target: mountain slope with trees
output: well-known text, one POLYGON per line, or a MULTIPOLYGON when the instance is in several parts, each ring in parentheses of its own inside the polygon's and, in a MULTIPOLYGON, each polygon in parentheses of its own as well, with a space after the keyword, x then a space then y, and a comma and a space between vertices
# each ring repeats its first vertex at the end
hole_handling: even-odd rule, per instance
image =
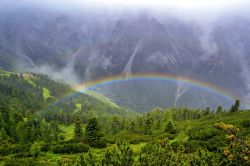
POLYGON ((236 101, 229 110, 224 110, 220 105, 215 112, 209 108, 203 109, 173 108, 163 109, 157 108, 147 113, 142 114, 138 114, 130 112, 118 107, 114 107, 90 96, 74 92, 69 86, 59 82, 51 80, 49 76, 29 73, 13 73, 0 70, 0 165, 7 165, 116 165, 120 166, 131 165, 250 165, 250 110, 240 110, 240 100, 236 101))

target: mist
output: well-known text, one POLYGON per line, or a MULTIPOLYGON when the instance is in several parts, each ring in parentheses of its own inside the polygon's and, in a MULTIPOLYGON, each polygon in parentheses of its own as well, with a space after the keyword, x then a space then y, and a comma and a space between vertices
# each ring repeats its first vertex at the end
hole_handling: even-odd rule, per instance
MULTIPOLYGON (((212 65, 207 74, 216 75, 216 70, 223 70, 230 71, 226 67, 227 63, 234 64, 235 59, 239 58, 241 69, 235 68, 237 73, 235 77, 241 76, 244 80, 242 86, 246 89, 234 88, 235 84, 231 83, 231 79, 223 81, 223 78, 218 80, 212 80, 212 83, 217 84, 222 87, 227 87, 230 91, 241 94, 247 92, 247 98, 250 99, 249 57, 247 44, 243 49, 240 43, 247 43, 247 38, 240 34, 242 28, 246 32, 249 30, 241 27, 247 26, 250 19, 250 2, 246 0, 214 0, 210 1, 192 0, 188 2, 183 0, 175 1, 164 1, 158 0, 154 1, 146 0, 133 1, 109 0, 104 1, 98 0, 91 1, 85 0, 21 0, 17 1, 13 0, 2 0, 0 3, 0 33, 4 34, 0 39, 0 51, 7 54, 16 56, 24 62, 17 65, 17 69, 23 71, 29 71, 52 75, 56 79, 60 79, 71 85, 109 75, 125 72, 132 73, 135 67, 135 62, 139 57, 140 52, 147 49, 146 43, 151 41, 162 27, 167 34, 167 39, 163 41, 170 44, 165 47, 179 47, 174 48, 176 55, 169 53, 165 56, 160 52, 154 54, 145 61, 149 63, 155 63, 159 66, 169 65, 173 68, 177 66, 181 68, 177 62, 178 59, 185 59, 185 57, 173 57, 181 54, 182 47, 186 47, 185 51, 192 49, 197 49, 200 55, 194 58, 194 63, 199 64, 189 68, 181 74, 188 76, 195 72, 195 77, 201 77, 206 81, 211 81, 200 75, 198 68, 201 62, 208 66, 212 58, 218 57, 212 65), (186 45, 179 46, 185 36, 194 40, 186 41, 186 45), (220 42, 219 35, 228 30, 228 34, 223 34, 222 39, 225 40, 226 45, 220 42), (222 51, 230 44, 235 51, 222 51), (239 25, 238 30, 230 29, 234 24, 239 25), (127 43, 134 43, 124 49, 122 49, 127 43), (117 64, 121 62, 127 65, 117 67, 117 64), (135 31, 130 33, 126 28, 131 28, 135 31), (142 48, 136 45, 142 41, 142 48), (240 26, 239 22, 244 22, 244 25, 240 26), (143 32, 144 25, 147 29, 143 32), (126 60, 125 56, 131 57, 126 60), (123 45, 118 42, 123 41, 123 45), (196 42, 199 44, 194 44, 191 42, 196 42), (224 54, 229 54, 226 58, 224 54), (137 34, 141 34, 134 38, 137 34), (234 60, 226 60, 230 58, 234 60)), ((156 68, 154 65, 150 71, 156 68)))

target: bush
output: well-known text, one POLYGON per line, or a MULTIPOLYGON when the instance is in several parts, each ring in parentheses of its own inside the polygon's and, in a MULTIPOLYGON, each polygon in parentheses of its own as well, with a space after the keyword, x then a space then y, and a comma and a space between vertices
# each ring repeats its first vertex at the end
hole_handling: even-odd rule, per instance
POLYGON ((244 120, 241 124, 243 128, 250 128, 250 120, 244 120))
POLYGON ((3 156, 11 154, 14 154, 22 152, 28 152, 30 150, 30 146, 24 145, 2 145, 4 146, 0 146, 0 155, 3 156))
POLYGON ((206 146, 209 151, 212 152, 212 151, 216 152, 218 149, 219 148, 226 146, 227 142, 226 143, 225 136, 223 135, 219 136, 216 136, 206 142, 206 146))
POLYGON ((3 164, 6 166, 24 166, 22 165, 29 166, 37 166, 42 165, 32 159, 28 158, 30 159, 20 159, 22 160, 18 159, 19 160, 12 159, 8 160, 3 164))
POLYGON ((18 153, 14 155, 14 158, 17 159, 25 158, 34 157, 32 156, 34 155, 29 152, 20 152, 22 153, 18 153))
POLYGON ((61 153, 64 154, 72 154, 77 153, 88 152, 89 148, 89 146, 85 144, 80 143, 74 144, 75 143, 72 143, 68 144, 58 145, 52 146, 51 150, 56 154, 60 153, 61 155, 61 153))
POLYGON ((184 144, 185 152, 188 153, 192 153, 196 151, 200 146, 200 141, 196 141, 193 140, 189 141, 184 144))
POLYGON ((218 129, 210 127, 206 128, 194 128, 189 131, 189 139, 192 140, 199 140, 206 141, 210 139, 215 136, 221 135, 224 133, 218 129))
POLYGON ((108 145, 105 144, 107 144, 107 140, 103 138, 100 138, 100 140, 96 142, 96 145, 95 143, 94 147, 99 148, 104 148, 108 145))
POLYGON ((47 143, 44 143, 41 148, 42 153, 43 152, 46 152, 51 150, 51 144, 47 143))

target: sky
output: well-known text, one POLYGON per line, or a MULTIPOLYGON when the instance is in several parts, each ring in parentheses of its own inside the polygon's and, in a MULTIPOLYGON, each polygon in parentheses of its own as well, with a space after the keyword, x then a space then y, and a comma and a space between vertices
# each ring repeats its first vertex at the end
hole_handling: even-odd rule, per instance
MULTIPOLYGON (((247 0, 91 0, 97 5, 117 6, 140 7, 153 7, 151 8, 158 7, 170 7, 187 9, 191 9, 204 7, 208 8, 212 7, 212 8, 216 7, 217 8, 227 6, 231 6, 240 4, 244 4, 248 3, 249 4, 247 0)), ((83 0, 75 0, 76 3, 80 4, 84 4, 83 0)))
POLYGON ((203 8, 211 9, 215 8, 217 9, 229 7, 246 6, 250 5, 250 1, 248 0, 1 0, 0 2, 0 6, 4 7, 8 6, 29 5, 34 5, 54 7, 59 7, 63 8, 71 6, 72 7, 96 7, 119 8, 131 8, 136 7, 136 8, 140 7, 145 8, 176 8, 188 10, 191 10, 203 8))

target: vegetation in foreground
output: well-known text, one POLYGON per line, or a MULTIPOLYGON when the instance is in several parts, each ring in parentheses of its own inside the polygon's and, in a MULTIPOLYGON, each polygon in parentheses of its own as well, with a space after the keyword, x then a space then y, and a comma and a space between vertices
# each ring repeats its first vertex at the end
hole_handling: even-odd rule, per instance
POLYGON ((67 94, 72 93, 71 89, 62 83, 53 81, 47 76, 32 74, 15 74, 2 71, 0 74, 0 165, 113 165, 118 166, 143 165, 147 166, 154 165, 250 165, 250 111, 244 110, 240 110, 240 101, 236 101, 230 110, 224 110, 220 106, 215 112, 208 108, 204 110, 198 109, 179 109, 175 108, 167 109, 161 109, 157 108, 146 114, 136 114, 106 103, 88 95, 77 94, 62 100, 60 99, 67 94))

